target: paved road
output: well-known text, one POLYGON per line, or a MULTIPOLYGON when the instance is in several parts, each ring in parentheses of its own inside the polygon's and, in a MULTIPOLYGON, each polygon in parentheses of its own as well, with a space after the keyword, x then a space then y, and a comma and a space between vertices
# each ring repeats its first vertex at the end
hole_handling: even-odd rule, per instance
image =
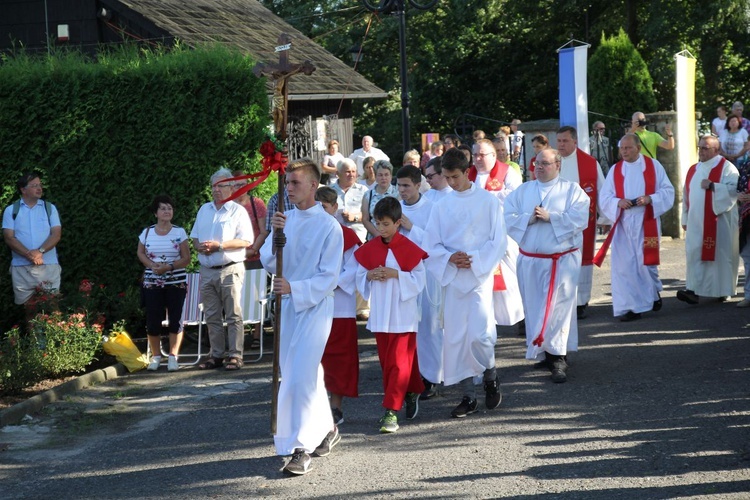
POLYGON ((748 340, 748 311, 717 302, 689 306, 675 300, 674 293, 684 285, 684 253, 681 241, 664 241, 662 255, 664 309, 629 324, 612 319, 608 269, 596 270, 594 297, 588 319, 581 322, 581 351, 573 357, 568 384, 552 385, 547 372, 533 371, 523 357, 524 345, 511 329, 503 329, 496 345, 505 399, 496 411, 483 410, 460 421, 447 416, 460 398, 457 390, 449 387, 444 396, 421 403, 419 415, 393 435, 379 435, 376 423, 381 414, 381 382, 374 341, 368 333, 361 338, 361 398, 346 401, 341 443, 328 458, 314 458, 314 472, 292 480, 281 475, 282 459, 274 455, 269 428, 270 356, 235 373, 186 369, 176 373, 140 372, 88 389, 53 405, 22 425, 0 429, 0 498, 251 498, 268 496, 306 498, 328 497, 531 498, 749 498, 750 492, 750 347, 748 340))

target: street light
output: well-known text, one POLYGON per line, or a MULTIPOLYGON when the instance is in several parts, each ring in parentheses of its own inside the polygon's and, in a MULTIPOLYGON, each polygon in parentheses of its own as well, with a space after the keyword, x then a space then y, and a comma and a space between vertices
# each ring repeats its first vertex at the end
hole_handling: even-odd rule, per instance
MULTIPOLYGON (((399 37, 400 59, 401 97, 403 146, 405 152, 410 149, 409 102, 407 75, 406 52, 406 31, 405 12, 406 0, 381 0, 375 4, 372 0, 362 0, 365 7, 372 12, 388 14, 392 13, 399 16, 399 37)), ((408 3, 413 7, 420 10, 429 10, 437 4, 438 0, 408 0, 408 3)))

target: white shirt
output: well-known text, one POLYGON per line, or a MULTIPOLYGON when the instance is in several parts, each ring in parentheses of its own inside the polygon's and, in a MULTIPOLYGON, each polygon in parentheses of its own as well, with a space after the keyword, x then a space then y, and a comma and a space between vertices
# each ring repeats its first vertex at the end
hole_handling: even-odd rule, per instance
POLYGON ((343 211, 357 213, 361 213, 362 199, 369 189, 365 186, 356 182, 345 191, 336 183, 330 187, 336 191, 338 196, 337 201, 338 207, 336 218, 341 224, 354 230, 361 241, 365 241, 367 235, 367 231, 362 222, 361 215, 360 216, 359 222, 349 222, 344 220, 342 215, 343 211))
POLYGON ((385 160, 390 161, 390 158, 381 150, 373 146, 369 151, 365 152, 363 148, 356 149, 349 157, 351 159, 357 164, 358 177, 362 177, 364 172, 363 167, 363 162, 365 158, 370 157, 374 157, 376 161, 381 160, 385 160))
MULTIPOLYGON (((58 212, 55 206, 50 204, 51 211, 48 217, 44 201, 40 199, 31 209, 21 198, 19 211, 14 221, 12 216, 13 204, 9 205, 3 213, 3 229, 10 229, 14 231, 14 236, 29 250, 38 249, 50 235, 51 228, 61 226, 58 212)), ((11 266, 25 266, 33 264, 26 257, 12 251, 11 266)), ((58 264, 56 247, 46 251, 43 255, 43 264, 58 264)))
MULTIPOLYGON (((254 239, 252 227, 250 219, 245 208, 230 200, 217 210, 214 202, 205 203, 199 210, 189 236, 201 242, 212 240, 222 243, 229 240, 238 239, 252 243, 254 239)), ((209 255, 199 254, 198 259, 201 265, 209 267, 220 266, 234 262, 243 262, 245 258, 245 248, 220 251, 209 255)))

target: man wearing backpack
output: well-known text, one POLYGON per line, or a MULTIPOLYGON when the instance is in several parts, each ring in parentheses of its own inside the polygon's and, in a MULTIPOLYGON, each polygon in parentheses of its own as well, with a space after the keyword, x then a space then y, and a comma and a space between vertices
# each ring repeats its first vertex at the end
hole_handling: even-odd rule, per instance
POLYGON ((26 305, 27 315, 33 313, 27 303, 37 288, 41 287, 53 293, 59 293, 61 269, 57 259, 56 248, 61 236, 61 224, 56 206, 42 200, 43 190, 39 173, 26 173, 18 179, 17 186, 22 198, 5 208, 3 215, 3 238, 12 251, 11 272, 15 303, 26 305))

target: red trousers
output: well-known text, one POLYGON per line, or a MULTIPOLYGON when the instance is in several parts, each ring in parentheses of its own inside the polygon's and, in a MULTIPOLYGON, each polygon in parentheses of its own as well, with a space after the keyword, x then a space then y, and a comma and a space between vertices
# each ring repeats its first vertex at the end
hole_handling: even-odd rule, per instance
POLYGON ((349 397, 358 397, 359 362, 357 326, 355 318, 334 318, 332 323, 331 332, 328 339, 321 362, 324 370, 324 381, 326 390, 334 394, 349 397))
POLYGON ((424 391, 424 385, 419 370, 416 351, 416 332, 406 333, 375 333, 379 358, 383 375, 384 398, 382 404, 384 408, 395 411, 400 411, 407 392, 420 393, 424 391))

